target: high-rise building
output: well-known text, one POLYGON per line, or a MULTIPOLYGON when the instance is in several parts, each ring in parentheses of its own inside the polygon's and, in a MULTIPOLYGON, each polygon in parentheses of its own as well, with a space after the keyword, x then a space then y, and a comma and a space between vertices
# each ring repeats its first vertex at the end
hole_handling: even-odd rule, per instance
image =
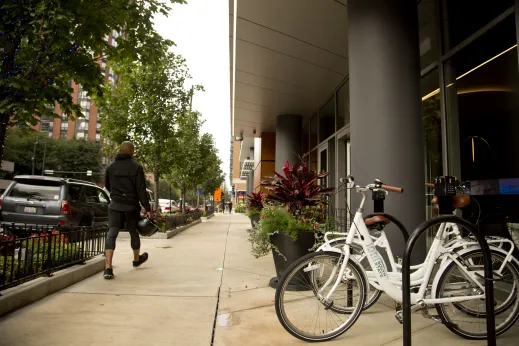
MULTIPOLYGON (((49 137, 56 139, 68 140, 73 138, 94 141, 100 144, 102 140, 101 133, 101 118, 98 109, 79 84, 70 81, 70 85, 73 89, 72 96, 73 102, 80 105, 84 116, 85 117, 72 120, 60 109, 58 103, 54 107, 54 112, 62 117, 58 118, 42 117, 39 124, 35 125, 34 129, 43 133, 47 133, 49 137)), ((110 67, 106 57, 101 57, 98 62, 106 81, 113 84, 116 82, 117 78, 110 67)), ((116 38, 121 35, 114 30, 105 38, 110 45, 117 46, 116 38)))

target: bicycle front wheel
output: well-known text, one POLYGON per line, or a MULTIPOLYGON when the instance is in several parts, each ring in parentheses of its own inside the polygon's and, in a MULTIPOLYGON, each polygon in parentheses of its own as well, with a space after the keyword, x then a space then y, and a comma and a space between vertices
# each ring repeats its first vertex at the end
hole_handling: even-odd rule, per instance
POLYGON ((282 277, 276 290, 275 303, 277 317, 285 329, 292 335, 304 341, 325 341, 333 339, 348 330, 357 320, 364 307, 368 285, 362 268, 353 261, 349 261, 337 287, 329 299, 325 299, 338 279, 339 274, 344 258, 341 254, 329 251, 322 251, 308 254, 301 258, 290 266, 282 277), (291 287, 298 287, 297 291, 292 290, 291 287))

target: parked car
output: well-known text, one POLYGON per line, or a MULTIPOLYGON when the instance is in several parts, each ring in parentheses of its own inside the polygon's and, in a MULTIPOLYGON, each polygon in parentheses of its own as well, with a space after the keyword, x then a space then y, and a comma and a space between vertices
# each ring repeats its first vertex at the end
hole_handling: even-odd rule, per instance
POLYGON ((159 199, 159 208, 160 212, 164 214, 169 213, 175 212, 179 209, 177 204, 175 200, 163 199, 159 199))
POLYGON ((14 225, 14 231, 37 225, 60 226, 65 229, 80 226, 108 225, 108 208, 110 201, 108 194, 95 184, 90 182, 72 179, 38 176, 23 175, 15 177, 0 199, 0 221, 2 225, 14 225))

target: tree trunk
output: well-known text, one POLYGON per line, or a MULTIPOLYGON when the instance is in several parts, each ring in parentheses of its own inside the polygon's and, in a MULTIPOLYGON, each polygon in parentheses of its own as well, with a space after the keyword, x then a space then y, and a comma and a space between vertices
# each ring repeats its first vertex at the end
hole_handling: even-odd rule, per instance
POLYGON ((4 149, 5 138, 7 133, 7 127, 10 118, 8 114, 4 113, 0 114, 0 166, 3 159, 4 149))
POLYGON ((159 197, 159 180, 160 178, 159 173, 157 169, 155 169, 153 173, 154 175, 154 195, 155 209, 157 209, 159 205, 159 201, 158 203, 159 197))
POLYGON ((182 213, 185 213, 185 202, 186 190, 185 188, 181 188, 181 207, 182 213))

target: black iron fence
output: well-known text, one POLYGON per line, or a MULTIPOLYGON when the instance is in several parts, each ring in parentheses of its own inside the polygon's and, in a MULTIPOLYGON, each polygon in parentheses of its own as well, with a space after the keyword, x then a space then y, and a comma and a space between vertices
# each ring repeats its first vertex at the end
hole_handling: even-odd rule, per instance
POLYGON ((198 220, 202 217, 202 212, 191 212, 191 213, 176 215, 167 215, 162 217, 157 220, 161 229, 163 232, 177 228, 191 223, 198 220))
POLYGON ((74 229, 64 230, 48 225, 44 226, 40 225, 26 227, 2 225, 3 231, 0 235, 0 291, 10 288, 40 276, 51 276, 53 272, 77 264, 82 263, 104 252, 106 234, 108 230, 106 226, 90 227, 83 227, 74 229))

